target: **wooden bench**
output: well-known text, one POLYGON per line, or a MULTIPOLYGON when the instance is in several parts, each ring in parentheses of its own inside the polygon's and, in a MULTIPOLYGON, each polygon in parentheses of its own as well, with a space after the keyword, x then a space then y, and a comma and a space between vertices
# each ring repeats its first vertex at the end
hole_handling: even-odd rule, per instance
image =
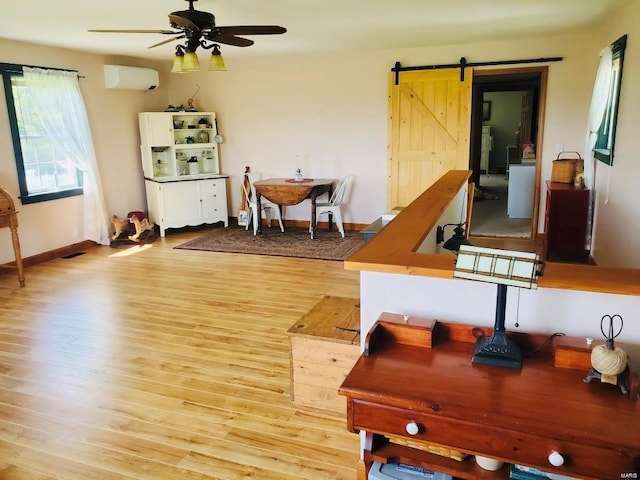
POLYGON ((326 296, 287 330, 290 343, 291 397, 294 404, 328 411, 344 416, 346 412, 346 402, 344 397, 338 395, 338 389, 360 355, 360 316, 359 299, 326 296))

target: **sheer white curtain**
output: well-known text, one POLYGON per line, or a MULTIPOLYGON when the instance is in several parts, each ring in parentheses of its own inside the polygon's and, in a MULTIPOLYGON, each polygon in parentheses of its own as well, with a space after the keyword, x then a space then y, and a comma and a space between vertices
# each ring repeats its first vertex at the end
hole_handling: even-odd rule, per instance
POLYGON ((63 147, 74 166, 83 172, 83 197, 84 201, 83 222, 84 238, 106 246, 110 244, 108 218, 86 111, 79 85, 77 72, 62 71, 28 67, 24 66, 23 75, 43 125, 48 134, 58 142, 58 146, 63 147))
POLYGON ((587 188, 592 189, 594 185, 595 165, 595 159, 592 151, 596 143, 599 129, 607 106, 609 93, 612 79, 612 48, 610 44, 600 52, 600 62, 596 77, 589 114, 588 123, 588 128, 583 158, 585 159, 585 184, 587 188))

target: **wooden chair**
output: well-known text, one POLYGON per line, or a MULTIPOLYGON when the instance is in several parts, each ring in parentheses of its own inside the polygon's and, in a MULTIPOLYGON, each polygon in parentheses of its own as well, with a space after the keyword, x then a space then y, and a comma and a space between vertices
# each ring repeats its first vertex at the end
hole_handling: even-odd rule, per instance
POLYGON ((11 234, 16 266, 9 265, 10 268, 17 268, 19 281, 21 287, 25 287, 24 269, 21 254, 19 239, 17 230, 18 226, 17 213, 15 209, 15 205, 13 200, 9 193, 0 188, 0 228, 4 228, 7 227, 11 229, 11 234))
POLYGON ((260 179, 253 176, 254 172, 249 172, 245 174, 249 181, 251 190, 248 190, 244 182, 242 185, 245 200, 249 208, 249 214, 245 228, 248 229, 251 222, 253 222, 253 229, 254 235, 257 235, 258 225, 261 221, 262 213, 264 213, 269 227, 271 227, 271 222, 272 218, 277 219, 282 232, 284 232, 284 226, 279 206, 269 201, 263 197, 261 200, 261 208, 262 212, 258 212, 257 207, 257 196, 253 182, 260 179))

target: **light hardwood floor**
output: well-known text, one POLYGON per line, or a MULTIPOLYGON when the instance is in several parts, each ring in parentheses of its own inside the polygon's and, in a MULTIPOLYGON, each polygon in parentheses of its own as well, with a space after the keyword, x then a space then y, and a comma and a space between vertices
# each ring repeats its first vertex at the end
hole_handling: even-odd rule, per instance
POLYGON ((286 330, 324 295, 359 298, 358 272, 344 271, 340 262, 178 250, 171 248, 203 232, 171 234, 145 248, 93 248, 74 258, 55 260, 26 268, 26 288, 20 288, 14 271, 0 272, 0 479, 40 480, 49 479, 93 480, 130 479, 355 479, 359 447, 358 436, 347 431, 344 418, 294 407, 290 401, 289 352, 286 330))

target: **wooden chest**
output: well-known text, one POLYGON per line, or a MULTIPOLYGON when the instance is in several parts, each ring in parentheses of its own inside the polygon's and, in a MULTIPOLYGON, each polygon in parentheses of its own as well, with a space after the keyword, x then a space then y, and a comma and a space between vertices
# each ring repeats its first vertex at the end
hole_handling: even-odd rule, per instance
POLYGON ((344 416, 346 412, 346 399, 338 394, 338 389, 360 355, 360 311, 358 299, 326 296, 294 324, 289 329, 291 377, 291 398, 295 405, 320 409, 344 416))
POLYGON ((578 261, 585 262, 588 258, 589 252, 585 249, 588 227, 589 199, 589 190, 574 188, 574 185, 547 181, 547 196, 545 216, 545 241, 547 259, 551 261, 578 261))

